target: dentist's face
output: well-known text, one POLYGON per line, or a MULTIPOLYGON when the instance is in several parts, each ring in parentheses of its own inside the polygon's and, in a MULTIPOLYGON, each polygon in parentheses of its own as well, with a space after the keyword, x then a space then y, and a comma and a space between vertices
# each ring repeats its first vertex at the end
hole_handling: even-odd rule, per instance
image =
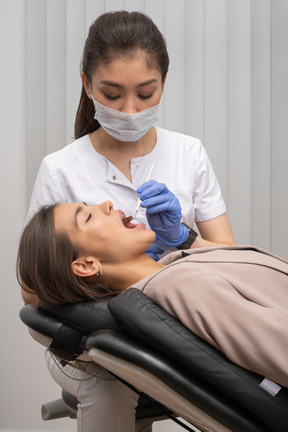
POLYGON ((139 51, 139 55, 132 58, 118 58, 108 63, 104 63, 98 67, 92 78, 91 88, 84 75, 82 75, 82 80, 88 96, 90 97, 91 91, 95 100, 103 105, 118 111, 130 114, 134 114, 154 106, 160 103, 163 87, 162 79, 160 70, 155 67, 148 67, 145 55, 139 51))
POLYGON ((54 210, 54 222, 56 231, 63 231, 67 233, 72 243, 78 244, 82 254, 87 254, 112 263, 116 260, 125 262, 127 259, 132 258, 139 253, 145 252, 150 246, 154 240, 155 236, 154 232, 147 230, 144 224, 137 224, 129 223, 124 226, 123 221, 124 213, 120 210, 114 210, 112 203, 109 200, 98 205, 92 206, 88 206, 83 203, 73 203, 59 205, 54 210))

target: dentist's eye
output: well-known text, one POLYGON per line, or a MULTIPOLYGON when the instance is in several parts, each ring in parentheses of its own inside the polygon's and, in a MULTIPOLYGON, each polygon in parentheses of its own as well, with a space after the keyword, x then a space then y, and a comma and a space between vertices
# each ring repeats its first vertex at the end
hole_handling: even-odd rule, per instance
POLYGON ((149 99, 153 97, 154 93, 150 93, 152 94, 143 95, 139 95, 139 98, 143 100, 145 100, 149 99))
POLYGON ((90 212, 87 219, 86 220, 86 224, 91 218, 92 214, 90 212))
POLYGON ((120 96, 118 95, 114 95, 104 94, 105 98, 110 101, 114 101, 120 98, 120 96))

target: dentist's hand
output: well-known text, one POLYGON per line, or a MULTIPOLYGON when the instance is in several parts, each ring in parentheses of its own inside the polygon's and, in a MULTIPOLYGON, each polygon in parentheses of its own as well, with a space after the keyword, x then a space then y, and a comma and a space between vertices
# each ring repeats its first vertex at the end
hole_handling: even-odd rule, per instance
POLYGON ((159 257, 158 254, 160 255, 164 253, 164 250, 162 249, 157 245, 153 243, 146 251, 146 254, 150 256, 150 257, 156 261, 159 261, 159 257))
POLYGON ((178 198, 167 188, 165 184, 156 182, 155 180, 150 180, 141 185, 137 190, 139 196, 142 201, 141 206, 146 208, 146 216, 151 229, 156 233, 156 242, 163 246, 174 247, 181 245, 185 242, 189 234, 189 232, 187 228, 181 224, 181 207, 178 198))

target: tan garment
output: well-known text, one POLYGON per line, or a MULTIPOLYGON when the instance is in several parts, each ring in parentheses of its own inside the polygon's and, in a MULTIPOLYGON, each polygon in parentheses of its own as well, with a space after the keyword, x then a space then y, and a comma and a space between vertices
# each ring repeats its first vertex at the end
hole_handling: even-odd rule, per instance
POLYGON ((193 249, 186 252, 190 255, 180 259, 182 252, 174 252, 160 261, 168 266, 139 282, 134 286, 142 291, 196 334, 204 339, 221 351, 234 363, 265 376, 282 385, 288 387, 288 262, 263 250, 250 247, 232 246, 233 247, 193 249))

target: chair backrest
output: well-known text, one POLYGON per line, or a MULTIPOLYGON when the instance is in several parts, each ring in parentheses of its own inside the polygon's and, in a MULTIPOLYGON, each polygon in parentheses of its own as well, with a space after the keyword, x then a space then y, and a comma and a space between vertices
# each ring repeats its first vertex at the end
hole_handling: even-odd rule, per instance
POLYGON ((198 397, 200 405, 207 406, 213 401, 211 409, 219 416, 227 417, 228 410, 231 422, 239 418, 239 427, 231 430, 252 431, 261 431, 286 432, 288 421, 288 389, 282 388, 277 395, 273 396, 260 387, 263 377, 243 369, 229 361, 224 355, 196 336, 140 291, 132 288, 106 303, 85 302, 54 307, 41 303, 38 310, 29 305, 21 309, 20 314, 21 319, 29 328, 50 340, 50 349, 62 358, 70 360, 74 356, 78 357, 85 354, 93 342, 93 335, 97 336, 95 340, 96 347, 107 350, 111 342, 115 353, 115 345, 119 345, 121 352, 129 353, 130 360, 137 359, 144 370, 153 370, 153 373, 161 373, 165 380, 179 391, 198 397), (240 428, 240 416, 244 422, 240 428), (107 337, 107 329, 112 337, 107 337), (128 340, 123 336, 129 336, 128 340), (147 358, 147 363, 143 362, 147 358))
POLYGON ((288 389, 280 386, 278 393, 273 395, 262 386, 265 377, 258 375, 240 367, 228 360, 223 354, 195 335, 139 290, 132 288, 109 301, 108 308, 122 331, 133 336, 139 341, 145 343, 161 352, 201 378, 253 414, 276 432, 288 432, 288 389))

